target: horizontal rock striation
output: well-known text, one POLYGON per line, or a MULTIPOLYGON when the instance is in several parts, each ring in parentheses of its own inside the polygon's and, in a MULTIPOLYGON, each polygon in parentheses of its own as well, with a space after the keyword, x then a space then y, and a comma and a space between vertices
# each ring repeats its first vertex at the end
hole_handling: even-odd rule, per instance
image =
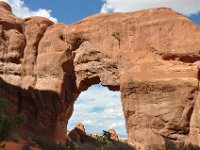
POLYGON ((99 14, 91 16, 71 25, 67 25, 59 23, 55 24, 47 19, 40 17, 32 17, 24 19, 19 19, 13 14, 9 5, 0 1, 0 96, 8 100, 9 107, 7 113, 11 115, 22 112, 26 114, 27 118, 27 123, 21 133, 43 135, 54 138, 57 142, 61 142, 65 141, 67 123, 73 112, 73 105, 79 94, 90 86, 94 84, 100 83, 112 90, 121 91, 122 104, 125 117, 128 136, 128 142, 138 148, 145 149, 164 149, 166 140, 170 140, 178 142, 190 143, 200 145, 200 118, 199 109, 200 105, 199 84, 200 72, 199 74, 200 60, 200 27, 195 24, 185 17, 167 8, 162 8, 150 9, 134 12, 124 13, 99 14))

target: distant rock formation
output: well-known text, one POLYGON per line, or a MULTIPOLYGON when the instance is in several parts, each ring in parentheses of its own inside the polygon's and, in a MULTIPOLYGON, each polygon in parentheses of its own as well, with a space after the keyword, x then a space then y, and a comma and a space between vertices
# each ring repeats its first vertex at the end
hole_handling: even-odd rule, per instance
POLYGON ((110 136, 111 140, 118 141, 119 141, 119 138, 115 130, 113 129, 109 129, 108 132, 109 132, 111 137, 110 136))
POLYGON ((74 129, 71 130, 68 134, 69 140, 70 138, 69 142, 73 142, 71 141, 77 142, 81 142, 82 138, 84 140, 85 139, 87 135, 85 131, 84 125, 81 123, 77 123, 74 129))
POLYGON ((199 74, 200 46, 200 27, 195 24, 187 18, 169 9, 165 8, 150 9, 134 12, 124 13, 99 14, 91 16, 71 25, 66 25, 61 23, 55 24, 47 19, 40 17, 31 17, 24 19, 20 19, 13 15, 10 6, 4 2, 0 2, 0 96, 8 100, 9 106, 7 113, 11 115, 22 112, 26 114, 27 118, 27 123, 24 130, 29 134, 44 135, 48 137, 52 137, 59 142, 64 142, 66 134, 66 125, 73 112, 73 105, 79 94, 90 86, 94 84, 100 83, 112 90, 116 90, 121 91, 122 104, 125 117, 128 136, 128 143, 142 149, 164 149, 166 139, 174 140, 182 142, 200 145, 200 116, 199 109, 200 105, 199 84, 200 72, 199 74))
MULTIPOLYGON (((79 123, 81 122, 77 123, 75 127, 70 131, 68 131, 68 135, 67 133, 69 140, 67 141, 71 142, 70 141, 72 142, 73 141, 77 142, 78 141, 80 142, 82 138, 83 140, 87 138, 89 139, 90 138, 97 140, 97 134, 94 134, 88 133, 85 131, 85 127, 84 127, 83 123, 79 123)), ((116 131, 113 129, 109 129, 108 131, 104 131, 108 133, 109 133, 110 137, 111 140, 115 141, 119 141, 119 138, 116 131)))

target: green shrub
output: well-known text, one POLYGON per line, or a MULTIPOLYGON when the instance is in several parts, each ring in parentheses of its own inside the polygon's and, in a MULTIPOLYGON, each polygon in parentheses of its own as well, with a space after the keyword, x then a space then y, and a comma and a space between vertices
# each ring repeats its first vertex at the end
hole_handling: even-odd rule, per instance
POLYGON ((103 134, 99 136, 100 135, 97 135, 97 139, 100 143, 105 144, 107 145, 112 143, 113 141, 112 139, 111 141, 111 136, 109 132, 104 130, 103 129, 103 134))
POLYGON ((102 146, 102 149, 105 150, 134 150, 134 148, 126 143, 125 143, 118 141, 113 141, 111 138, 111 136, 109 132, 107 131, 103 131, 103 132, 102 136, 97 136, 98 143, 99 142, 100 142, 102 146))
POLYGON ((22 114, 18 114, 14 116, 7 116, 4 112, 6 108, 6 106, 7 106, 5 101, 1 99, 0 100, 0 141, 8 139, 9 137, 15 130, 20 128, 25 122, 25 116, 22 114))
POLYGON ((101 143, 101 144, 108 143, 108 139, 103 136, 101 136, 97 135, 97 141, 101 143))

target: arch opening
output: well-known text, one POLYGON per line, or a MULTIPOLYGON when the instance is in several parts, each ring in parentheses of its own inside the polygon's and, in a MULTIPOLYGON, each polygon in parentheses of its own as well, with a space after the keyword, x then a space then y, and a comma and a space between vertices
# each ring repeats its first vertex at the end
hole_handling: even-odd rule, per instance
POLYGON ((103 86, 99 83, 100 84, 96 84, 90 85, 90 87, 85 91, 81 92, 74 105, 74 111, 71 117, 68 122, 68 128, 67 126, 68 131, 72 130, 75 127, 76 123, 81 122, 85 127, 86 133, 91 134, 102 134, 103 130, 113 129, 117 132, 118 136, 123 138, 127 138, 127 134, 125 125, 125 121, 124 114, 122 109, 121 96, 121 92, 118 90, 113 91, 109 90, 111 88, 103 86))

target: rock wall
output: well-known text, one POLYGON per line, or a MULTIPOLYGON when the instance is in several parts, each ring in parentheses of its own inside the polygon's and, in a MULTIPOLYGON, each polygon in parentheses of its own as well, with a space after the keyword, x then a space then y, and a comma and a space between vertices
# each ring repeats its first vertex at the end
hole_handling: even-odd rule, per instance
POLYGON ((128 142, 138 148, 145 149, 164 149, 166 139, 178 142, 178 141, 200 145, 200 122, 199 105, 200 97, 199 93, 200 39, 200 27, 195 24, 185 17, 167 8, 149 9, 137 12, 123 13, 99 14, 91 16, 71 25, 67 25, 60 23, 56 24, 42 17, 32 17, 25 19, 19 19, 13 14, 9 5, 0 1, 0 96, 8 100, 9 106, 7 113, 11 115, 22 112, 26 114, 27 118, 27 123, 21 133, 43 135, 54 138, 57 142, 61 142, 65 141, 67 123, 72 114, 74 102, 77 98, 79 94, 93 84, 100 83, 112 90, 120 90, 122 95, 122 101, 128 136, 128 142))

